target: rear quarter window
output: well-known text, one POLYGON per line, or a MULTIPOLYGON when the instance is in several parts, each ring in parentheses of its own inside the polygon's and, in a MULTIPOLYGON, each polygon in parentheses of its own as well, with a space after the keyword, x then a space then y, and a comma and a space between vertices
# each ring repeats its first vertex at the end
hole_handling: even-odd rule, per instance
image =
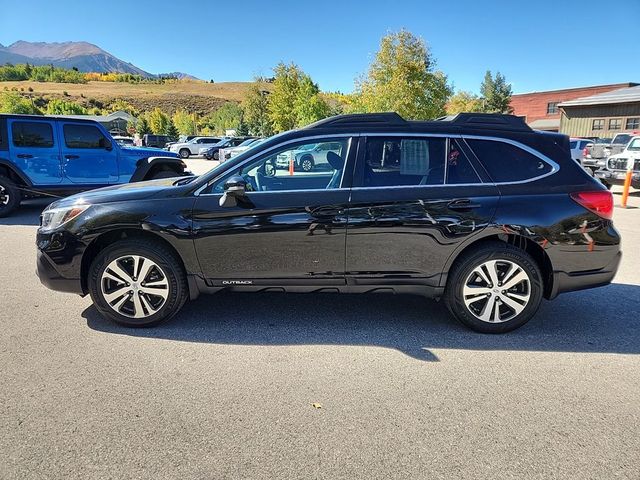
POLYGON ((540 158, 514 145, 500 141, 488 140, 476 140, 468 139, 467 142, 477 157, 481 162, 494 182, 508 182, 523 181, 542 176, 552 171, 552 166, 540 158))

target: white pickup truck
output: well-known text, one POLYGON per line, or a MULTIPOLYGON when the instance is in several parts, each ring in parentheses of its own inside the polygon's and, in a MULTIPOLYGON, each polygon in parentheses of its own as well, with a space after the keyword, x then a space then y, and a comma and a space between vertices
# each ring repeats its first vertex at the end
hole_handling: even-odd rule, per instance
POLYGON ((608 157, 604 167, 595 172, 595 176, 601 180, 609 189, 611 185, 623 185, 629 165, 633 169, 631 186, 640 190, 640 136, 634 136, 628 143, 624 150, 620 153, 608 157))

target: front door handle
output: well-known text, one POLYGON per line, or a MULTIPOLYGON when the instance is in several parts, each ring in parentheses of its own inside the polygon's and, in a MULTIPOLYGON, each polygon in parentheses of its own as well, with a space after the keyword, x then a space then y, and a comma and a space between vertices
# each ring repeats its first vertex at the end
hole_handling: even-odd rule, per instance
POLYGON ((33 158, 33 155, 29 154, 18 154, 17 157, 23 159, 28 159, 33 158))
POLYGON ((476 203, 472 203, 470 199, 458 199, 453 201, 448 204, 448 208, 454 210, 465 210, 479 208, 481 207, 481 204, 476 203))
POLYGON ((69 160, 81 158, 77 155, 65 155, 65 158, 69 160))

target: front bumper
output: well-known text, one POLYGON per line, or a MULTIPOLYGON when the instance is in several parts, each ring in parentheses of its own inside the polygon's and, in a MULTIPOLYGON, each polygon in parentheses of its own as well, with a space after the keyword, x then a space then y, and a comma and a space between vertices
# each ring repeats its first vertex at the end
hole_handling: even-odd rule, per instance
MULTIPOLYGON (((603 169, 599 169, 594 173, 595 177, 606 183, 614 185, 623 185, 625 181, 626 175, 626 171, 611 171, 603 169)), ((633 171, 632 177, 631 186, 637 189, 640 189, 640 172, 633 171)))
POLYGON ((49 289, 62 292, 73 293, 81 295, 86 294, 83 290, 80 278, 68 278, 63 276, 57 269, 55 264, 47 254, 38 249, 37 254, 36 267, 36 273, 42 284, 49 289))

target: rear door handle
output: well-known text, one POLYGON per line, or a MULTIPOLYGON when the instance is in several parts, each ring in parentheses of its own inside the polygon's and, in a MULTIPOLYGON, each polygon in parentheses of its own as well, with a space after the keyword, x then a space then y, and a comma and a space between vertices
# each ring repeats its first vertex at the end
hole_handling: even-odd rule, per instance
POLYGON ((476 203, 472 203, 470 199, 458 199, 453 201, 448 204, 448 208, 454 210, 465 210, 479 208, 481 207, 481 204, 476 203))
POLYGON ((73 159, 77 159, 80 157, 77 155, 65 155, 65 158, 70 160, 73 159))
POLYGON ((29 154, 18 154, 17 157, 22 159, 26 159, 33 158, 33 155, 29 154))

